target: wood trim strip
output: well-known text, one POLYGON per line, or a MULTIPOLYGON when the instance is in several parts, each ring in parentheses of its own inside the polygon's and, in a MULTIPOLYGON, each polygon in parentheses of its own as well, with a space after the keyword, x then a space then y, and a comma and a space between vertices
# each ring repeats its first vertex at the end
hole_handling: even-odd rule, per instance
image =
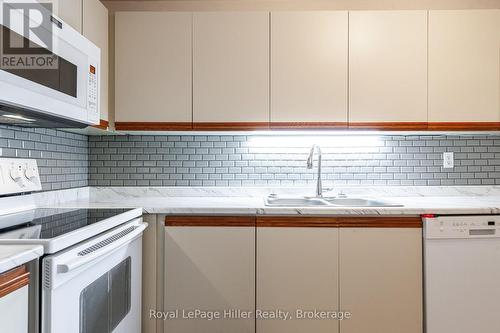
POLYGON ((420 217, 382 217, 378 216, 374 217, 367 216, 347 217, 311 217, 275 216, 257 216, 257 227, 320 227, 359 228, 422 228, 422 222, 420 217))
POLYGON ((346 122, 270 122, 270 129, 348 129, 348 123, 346 122))
MULTIPOLYGON (((342 129, 365 130, 398 131, 500 131, 500 122, 354 122, 350 123, 344 122, 244 122, 137 122, 115 122, 116 130, 131 131, 186 131, 190 130, 201 131, 237 131, 241 130, 245 131, 277 129, 342 129)), ((109 125, 109 121, 101 120, 99 125, 94 125, 93 127, 106 130, 109 125)))
POLYGON ((340 217, 302 216, 204 216, 167 216, 165 219, 165 226, 176 227, 280 227, 302 227, 325 228, 422 228, 422 222, 420 216, 389 216, 385 217, 377 216, 358 216, 354 217, 350 216, 340 217))
POLYGON ((428 126, 428 122, 353 122, 348 124, 349 129, 357 129, 380 130, 389 130, 387 131, 394 130, 398 131, 409 130, 427 130, 428 126))
POLYGON ((175 131, 192 130, 193 126, 191 122, 115 122, 115 126, 116 130, 131 131, 175 131))
POLYGON ((269 129, 269 122, 193 122, 193 130, 204 131, 216 131, 237 130, 265 130, 269 129))
POLYGON ((428 130, 431 131, 489 131, 487 130, 495 131, 500 130, 500 122, 428 122, 428 130))
POLYGON ((383 130, 391 130, 404 131, 408 130, 437 131, 496 131, 500 130, 500 122, 361 122, 349 123, 349 129, 360 129, 383 130))
POLYGON ((101 119, 100 118, 100 123, 97 125, 96 125, 91 126, 98 129, 107 130, 109 126, 109 121, 101 119))
POLYGON ((26 266, 24 265, 19 267, 18 267, 4 273, 0 274, 0 298, 5 296, 29 284, 30 280, 30 274, 27 270, 26 266))
POLYGON ((339 227, 342 228, 422 228, 423 226, 422 220, 420 216, 398 216, 394 217, 390 216, 382 217, 364 217, 361 216, 357 217, 339 217, 339 227))
POLYGON ((255 220, 255 216, 167 216, 165 219, 165 226, 176 227, 254 227, 256 224, 255 220))
POLYGON ((338 227, 338 221, 333 217, 324 217, 302 216, 258 216, 256 221, 257 227, 315 227, 330 228, 334 228, 338 227))

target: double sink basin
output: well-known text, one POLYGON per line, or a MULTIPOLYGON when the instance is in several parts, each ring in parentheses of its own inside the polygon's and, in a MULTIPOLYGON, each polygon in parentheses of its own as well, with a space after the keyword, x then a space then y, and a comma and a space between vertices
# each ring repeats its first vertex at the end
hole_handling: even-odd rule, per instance
POLYGON ((404 205, 379 200, 360 198, 329 197, 279 197, 275 195, 270 195, 265 198, 265 206, 284 207, 316 207, 320 206, 343 207, 401 207, 404 205))

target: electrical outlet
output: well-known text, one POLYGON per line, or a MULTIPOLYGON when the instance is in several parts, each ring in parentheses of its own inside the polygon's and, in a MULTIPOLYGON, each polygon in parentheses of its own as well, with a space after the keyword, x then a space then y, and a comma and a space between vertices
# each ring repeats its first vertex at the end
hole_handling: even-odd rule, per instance
POLYGON ((453 168, 454 166, 454 153, 452 152, 444 152, 443 155, 443 168, 453 168))

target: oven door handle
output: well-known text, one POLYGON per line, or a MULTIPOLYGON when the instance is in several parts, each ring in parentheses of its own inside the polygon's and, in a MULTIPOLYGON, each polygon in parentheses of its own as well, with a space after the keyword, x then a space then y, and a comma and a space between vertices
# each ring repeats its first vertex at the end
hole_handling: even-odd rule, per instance
POLYGON ((135 230, 123 237, 113 241, 100 249, 93 252, 84 256, 75 257, 63 263, 57 264, 57 273, 67 273, 72 271, 97 259, 102 258, 107 255, 110 254, 140 235, 145 230, 148 225, 147 223, 140 223, 135 229, 135 230))

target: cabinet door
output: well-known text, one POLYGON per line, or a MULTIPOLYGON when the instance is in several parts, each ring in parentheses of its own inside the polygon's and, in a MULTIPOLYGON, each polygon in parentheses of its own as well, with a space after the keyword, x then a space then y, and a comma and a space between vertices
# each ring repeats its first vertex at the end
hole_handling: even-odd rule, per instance
POLYGON ((349 121, 354 123, 375 122, 427 122, 427 11, 354 11, 349 13, 349 44, 350 98, 349 121))
POLYGON ((326 333, 333 333, 338 332, 338 321, 331 319, 316 320, 312 319, 298 319, 297 310, 313 310, 338 311, 338 228, 291 228, 259 227, 257 231, 257 309, 263 311, 271 311, 280 310, 290 312, 291 320, 257 318, 257 333, 301 333, 305 332, 326 333))
POLYGON ((165 271, 164 308, 168 311, 179 311, 179 318, 165 321, 165 332, 172 333, 255 333, 255 321, 253 317, 255 309, 255 227, 181 227, 165 227, 165 271), (232 310, 251 311, 251 318, 231 319, 227 317, 215 320, 181 318, 191 310, 215 311, 224 316, 224 311, 232 310))
POLYGON ((12 333, 28 333, 29 287, 30 274, 27 270, 26 266, 21 266, 0 274, 0 331, 12 333))
POLYGON ((269 121, 269 13, 265 12, 194 12, 193 71, 194 102, 193 109, 194 122, 221 122, 225 123, 238 122, 252 123, 269 121))
POLYGON ((276 123, 310 122, 337 123, 341 125, 347 123, 347 84, 348 34, 348 15, 346 11, 337 11, 297 12, 271 12, 271 122, 276 123))
POLYGON ((340 247, 340 307, 352 312, 352 318, 341 322, 341 333, 421 333, 423 329, 422 324, 422 233, 420 228, 341 228, 339 237, 340 247))
POLYGON ((109 120, 108 109, 109 100, 108 96, 109 86, 109 63, 108 40, 108 9, 98 0, 85 0, 83 3, 83 35, 95 44, 101 49, 101 63, 100 74, 101 78, 100 83, 100 118, 104 120, 109 120))
POLYGON ((0 321, 2 326, 1 328, 3 332, 16 333, 28 333, 28 285, 23 287, 3 297, 0 297, 0 321))
MULTIPOLYGON (((59 17, 66 23, 70 25, 74 29, 81 33, 82 33, 82 22, 83 4, 83 0, 57 0, 52 2, 53 4, 53 10, 56 14, 59 17)), ((94 1, 92 0, 84 0, 86 1, 94 1)))
POLYGON ((191 13, 177 12, 117 12, 115 19, 115 121, 120 122, 191 122, 191 13))
POLYGON ((429 12, 429 117, 431 122, 500 122, 500 10, 443 10, 429 12))

